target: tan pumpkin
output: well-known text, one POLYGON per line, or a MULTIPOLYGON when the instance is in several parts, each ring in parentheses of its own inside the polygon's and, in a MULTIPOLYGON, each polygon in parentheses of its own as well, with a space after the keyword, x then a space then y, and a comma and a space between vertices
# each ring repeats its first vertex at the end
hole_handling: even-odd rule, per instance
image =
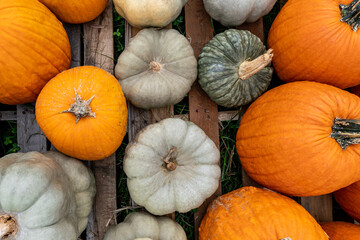
POLYGON ((153 29, 143 29, 133 38, 119 57, 115 70, 115 75, 119 80, 126 97, 132 104, 138 107, 147 109, 163 107, 175 104, 182 100, 189 91, 197 75, 197 61, 194 55, 194 52, 188 40, 176 30, 170 29, 157 30, 153 29))
POLYGON ((186 4, 188 0, 158 0, 154 1, 150 0, 113 0, 114 5, 117 12, 123 17, 133 26, 138 28, 151 27, 163 27, 167 25, 177 18, 181 12, 182 8, 186 4))
POLYGON ((83 160, 99 160, 107 157, 114 153, 120 145, 124 137, 126 131, 127 117, 127 109, 125 97, 123 95, 120 85, 114 76, 99 68, 90 66, 84 66, 75 68, 65 71, 58 75, 49 82, 40 93, 36 103, 36 118, 39 125, 45 135, 55 147, 58 150, 70 156, 83 160))
POLYGON ((179 224, 167 217, 155 217, 148 213, 144 212, 135 212, 126 216, 125 220, 121 223, 117 225, 110 228, 105 235, 104 240, 187 240, 185 232, 179 224))
POLYGON ((106 6, 109 0, 38 0, 50 9, 61 21, 69 23, 76 24, 88 22, 94 19, 102 13, 106 6))
POLYGON ((35 0, 0 0, 0 30, 1 34, 0 41, 0 103, 7 104, 21 104, 35 101, 41 90, 48 81, 60 72, 68 69, 70 65, 71 53, 69 40, 61 22, 42 4, 35 0))
POLYGON ((328 238, 324 231, 312 216, 300 205, 293 200, 272 191, 253 187, 243 187, 219 197, 210 204, 200 226, 199 233, 199 240, 327 240, 328 238))
POLYGON ((84 166, 81 162, 57 152, 46 152, 44 155, 37 152, 30 152, 26 153, 13 153, 0 158, 0 239, 17 240, 75 240, 86 227, 91 210, 95 194, 95 180, 93 175, 89 169, 84 166))

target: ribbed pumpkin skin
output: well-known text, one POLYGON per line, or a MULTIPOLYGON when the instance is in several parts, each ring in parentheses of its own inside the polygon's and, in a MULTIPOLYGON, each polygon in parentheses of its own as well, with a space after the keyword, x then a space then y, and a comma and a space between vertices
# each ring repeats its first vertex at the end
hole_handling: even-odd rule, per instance
POLYGON ((348 24, 340 21, 341 17, 339 8, 339 4, 348 4, 352 2, 351 0, 289 0, 277 16, 269 32, 268 44, 274 51, 273 65, 277 74, 281 80, 286 82, 299 81, 315 81, 325 83, 336 86, 340 88, 346 88, 360 84, 360 60, 358 57, 360 54, 360 31, 354 32, 348 24))
POLYGON ((272 67, 266 67, 260 70, 259 72, 245 80, 240 80, 238 72, 240 64, 247 60, 250 61, 260 56, 266 52, 266 48, 258 37, 252 34, 248 31, 242 31, 234 29, 230 29, 222 33, 218 34, 203 48, 198 60, 199 74, 199 82, 201 86, 211 99, 219 105, 227 107, 238 107, 254 100, 266 90, 270 83, 273 71, 272 67))
POLYGON ((327 223, 322 223, 320 224, 321 226, 329 236, 331 240, 356 240, 360 239, 360 226, 351 223, 345 222, 329 222, 327 223))
POLYGON ((207 212, 202 221, 199 231, 199 240, 228 240, 232 239, 251 240, 280 240, 289 236, 293 240, 319 240, 328 239, 325 233, 312 216, 301 206, 291 199, 271 191, 253 187, 244 187, 219 197, 212 202, 209 206, 207 212))
POLYGON ((360 221, 360 183, 359 181, 350 185, 335 192, 334 191, 334 196, 336 200, 344 211, 352 217, 358 221, 360 221))
POLYGON ((38 0, 42 3, 48 7, 61 21, 69 23, 76 24, 82 23, 90 21, 94 19, 102 13, 106 6, 109 0, 38 0))
POLYGON ((58 150, 65 154, 83 160, 98 160, 110 156, 120 145, 126 132, 127 113, 126 101, 119 84, 115 77, 103 70, 95 67, 87 66, 70 69, 59 74, 48 83, 41 92, 36 103, 36 119, 45 135, 55 147, 58 150), (80 119, 76 124, 76 117, 71 113, 60 113, 63 111, 69 109, 70 105, 74 103, 75 93, 74 88, 82 99, 87 100, 95 95, 90 105, 92 111, 96 114, 96 118, 87 117, 80 119))
POLYGON ((335 117, 347 119, 360 119, 360 99, 355 95, 340 89, 324 84, 303 81, 285 84, 269 91, 260 97, 251 105, 242 118, 237 135, 236 145, 242 165, 251 178, 266 187, 289 195, 304 196, 320 195, 329 193, 349 185, 360 179, 360 164, 359 160, 360 144, 349 145, 344 152, 339 144, 330 136, 335 117))
POLYGON ((60 72, 69 68, 71 57, 69 40, 65 31, 60 21, 43 5, 35 0, 0 0, 0 30, 1 34, 0 41, 0 103, 13 105, 31 102, 35 101, 37 96, 45 84, 53 77, 60 72))

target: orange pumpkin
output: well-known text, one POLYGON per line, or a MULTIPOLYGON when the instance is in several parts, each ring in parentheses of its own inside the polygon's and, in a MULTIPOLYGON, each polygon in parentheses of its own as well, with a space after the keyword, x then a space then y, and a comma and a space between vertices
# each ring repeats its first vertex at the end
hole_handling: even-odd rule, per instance
POLYGON ((282 9, 276 18, 269 33, 268 44, 273 50, 274 55, 272 63, 278 75, 284 82, 300 81, 304 80, 322 82, 342 88, 346 88, 360 84, 360 38, 360 31, 356 31, 360 21, 359 13, 360 9, 359 0, 289 0, 282 9), (339 4, 351 4, 346 6, 339 4))
POLYGON ((360 118, 360 99, 355 95, 335 87, 320 83, 303 81, 285 84, 267 92, 253 103, 242 117, 236 140, 237 149, 242 165, 251 178, 266 187, 289 195, 304 196, 311 196, 329 193, 349 185, 360 179, 360 163, 359 159, 360 151, 359 139, 360 125, 360 118))
POLYGON ((360 238, 360 226, 351 223, 345 222, 329 222, 325 223, 321 223, 321 226, 328 235, 331 240, 359 240, 360 238))
POLYGON ((347 187, 341 189, 333 193, 336 200, 344 211, 352 217, 358 221, 360 221, 360 181, 354 183, 347 187))
POLYGON ((42 3, 48 7, 61 21, 69 23, 76 24, 88 22, 94 19, 101 14, 104 10, 109 0, 38 0, 42 3))
POLYGON ((200 226, 199 233, 199 240, 234 240, 236 239, 247 240, 324 240, 328 238, 320 226, 310 214, 300 205, 293 200, 289 198, 268 190, 252 187, 244 187, 219 197, 210 204, 200 226))
POLYGON ((103 70, 92 66, 83 66, 64 71, 51 80, 43 89, 39 95, 36 104, 36 118, 39 125, 45 135, 55 147, 56 149, 69 156, 83 160, 98 160, 109 156, 114 153, 121 143, 126 132, 127 112, 126 101, 120 86, 115 77, 103 70))
POLYGON ((0 30, 1 34, 0 41, 0 103, 7 104, 21 104, 35 101, 42 88, 49 80, 60 72, 69 68, 71 57, 70 43, 66 33, 60 21, 44 6, 36 0, 0 0, 0 30))

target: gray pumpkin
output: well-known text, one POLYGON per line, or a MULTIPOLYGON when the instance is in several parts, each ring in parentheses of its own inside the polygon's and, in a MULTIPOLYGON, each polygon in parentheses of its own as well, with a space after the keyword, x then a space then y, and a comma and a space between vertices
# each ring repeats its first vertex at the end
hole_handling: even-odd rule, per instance
POLYGON ((199 71, 199 83, 204 90, 214 102, 221 106, 228 107, 238 107, 251 102, 261 95, 268 87, 272 78, 273 70, 269 65, 272 58, 272 50, 267 50, 259 38, 248 31, 231 29, 216 35, 203 49, 199 57, 198 65, 199 71))

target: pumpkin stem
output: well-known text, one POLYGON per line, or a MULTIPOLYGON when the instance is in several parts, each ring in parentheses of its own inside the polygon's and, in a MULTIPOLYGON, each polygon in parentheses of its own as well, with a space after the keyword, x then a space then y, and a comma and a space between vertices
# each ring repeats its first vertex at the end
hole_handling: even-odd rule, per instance
POLYGON ((280 239, 281 240, 293 240, 289 237, 284 238, 280 239))
POLYGON ((330 136, 336 140, 343 150, 345 150, 349 145, 356 144, 360 143, 360 119, 345 119, 335 118, 332 127, 332 132, 330 136))
POLYGON ((251 61, 244 61, 244 62, 240 64, 238 72, 239 77, 241 80, 245 80, 249 78, 251 76, 255 74, 268 65, 271 61, 273 57, 273 49, 269 49, 266 53, 262 55, 251 61))
POLYGON ((360 23, 360 0, 354 0, 353 2, 348 5, 341 4, 339 5, 341 12, 341 17, 340 21, 345 23, 349 24, 353 31, 355 32, 358 30, 360 23))
POLYGON ((161 70, 162 66, 161 64, 155 61, 151 61, 149 64, 151 69, 155 72, 159 72, 161 70))
POLYGON ((96 118, 96 115, 92 110, 90 106, 91 101, 92 101, 95 96, 95 95, 90 98, 91 99, 86 100, 82 100, 80 96, 79 94, 78 96, 76 89, 75 90, 75 102, 72 104, 71 105, 69 109, 61 112, 62 113, 72 113, 75 115, 76 119, 76 125, 80 119, 85 117, 89 116, 93 118, 96 118))
POLYGON ((17 225, 15 219, 9 215, 4 215, 0 216, 0 239, 6 239, 10 236, 13 235, 13 237, 16 233, 17 231, 17 225))
POLYGON ((174 147, 170 149, 168 153, 163 160, 165 164, 167 170, 172 171, 173 171, 177 168, 177 164, 175 162, 177 148, 175 147, 174 147))

